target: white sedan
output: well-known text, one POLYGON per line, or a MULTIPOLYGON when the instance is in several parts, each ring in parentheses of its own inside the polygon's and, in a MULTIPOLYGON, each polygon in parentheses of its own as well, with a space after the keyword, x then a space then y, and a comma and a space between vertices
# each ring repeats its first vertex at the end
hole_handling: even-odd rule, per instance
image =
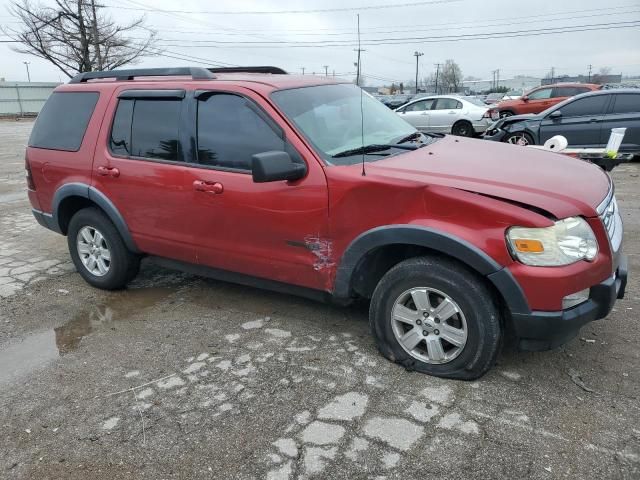
POLYGON ((492 122, 488 112, 489 107, 476 98, 447 95, 437 95, 418 99, 410 102, 394 111, 421 132, 450 133, 454 135, 471 137, 484 132, 492 122))

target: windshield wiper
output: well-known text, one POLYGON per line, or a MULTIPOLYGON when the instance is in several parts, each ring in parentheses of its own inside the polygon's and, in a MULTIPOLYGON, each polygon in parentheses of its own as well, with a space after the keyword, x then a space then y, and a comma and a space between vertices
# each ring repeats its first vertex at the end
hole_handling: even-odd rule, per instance
POLYGON ((387 144, 372 144, 343 151, 336 154, 332 155, 332 158, 338 158, 351 156, 356 155, 368 154, 372 153, 381 152, 388 150, 392 148, 396 148, 404 150, 415 150, 420 147, 416 145, 409 145, 387 144))
POLYGON ((411 141, 411 140, 415 140, 421 137, 422 133, 418 131, 417 131, 403 137, 395 143, 400 144, 411 141))

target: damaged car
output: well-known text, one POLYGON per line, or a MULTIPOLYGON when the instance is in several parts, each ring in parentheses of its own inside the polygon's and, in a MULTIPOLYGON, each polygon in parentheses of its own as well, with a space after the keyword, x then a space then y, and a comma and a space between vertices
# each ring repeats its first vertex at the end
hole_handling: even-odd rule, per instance
POLYGON ((276 67, 236 67, 224 69, 184 68, 124 70, 82 73, 55 90, 39 115, 28 143, 25 161, 27 189, 34 216, 41 225, 66 236, 71 258, 79 274, 95 288, 122 289, 138 274, 141 259, 204 276, 340 304, 361 300, 368 302, 371 332, 382 355, 408 369, 442 377, 471 380, 490 370, 507 338, 523 350, 553 349, 574 337, 584 324, 607 316, 617 299, 624 297, 628 264, 622 248, 623 226, 611 178, 595 165, 542 151, 462 137, 424 134, 354 85, 323 77, 291 75, 276 67))

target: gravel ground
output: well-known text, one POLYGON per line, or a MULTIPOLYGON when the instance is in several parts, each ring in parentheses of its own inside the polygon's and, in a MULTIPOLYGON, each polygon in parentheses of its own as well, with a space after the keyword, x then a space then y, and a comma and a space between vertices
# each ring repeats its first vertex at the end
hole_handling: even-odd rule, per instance
POLYGON ((66 248, 66 239, 36 225, 24 192, 23 148, 33 123, 0 121, 0 478, 63 479, 176 478, 267 479, 308 478, 336 479, 509 478, 640 478, 640 360, 638 320, 640 287, 634 275, 640 265, 640 163, 622 165, 613 174, 626 226, 625 247, 632 271, 626 297, 607 319, 587 325, 576 339, 557 351, 539 353, 503 352, 495 368, 478 382, 448 381, 408 372, 379 356, 368 333, 366 307, 337 308, 293 297, 208 280, 169 271, 144 263, 140 275, 127 291, 109 293, 88 287, 73 269, 66 248))

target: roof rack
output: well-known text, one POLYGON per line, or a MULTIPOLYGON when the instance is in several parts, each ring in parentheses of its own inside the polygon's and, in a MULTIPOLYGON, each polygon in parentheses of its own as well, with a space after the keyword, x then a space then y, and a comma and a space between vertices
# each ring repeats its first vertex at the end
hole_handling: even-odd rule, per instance
POLYGON ((117 80, 132 80, 136 77, 149 76, 191 76, 193 80, 208 80, 216 78, 211 71, 202 67, 178 67, 176 68, 151 68, 133 69, 105 71, 87 72, 81 73, 72 78, 69 83, 74 84, 87 82, 88 80, 99 79, 113 78, 117 80))
POLYGON ((269 66, 248 66, 244 67, 240 66, 238 67, 222 67, 208 68, 207 70, 213 73, 254 73, 277 74, 287 74, 287 72, 279 67, 269 66))

